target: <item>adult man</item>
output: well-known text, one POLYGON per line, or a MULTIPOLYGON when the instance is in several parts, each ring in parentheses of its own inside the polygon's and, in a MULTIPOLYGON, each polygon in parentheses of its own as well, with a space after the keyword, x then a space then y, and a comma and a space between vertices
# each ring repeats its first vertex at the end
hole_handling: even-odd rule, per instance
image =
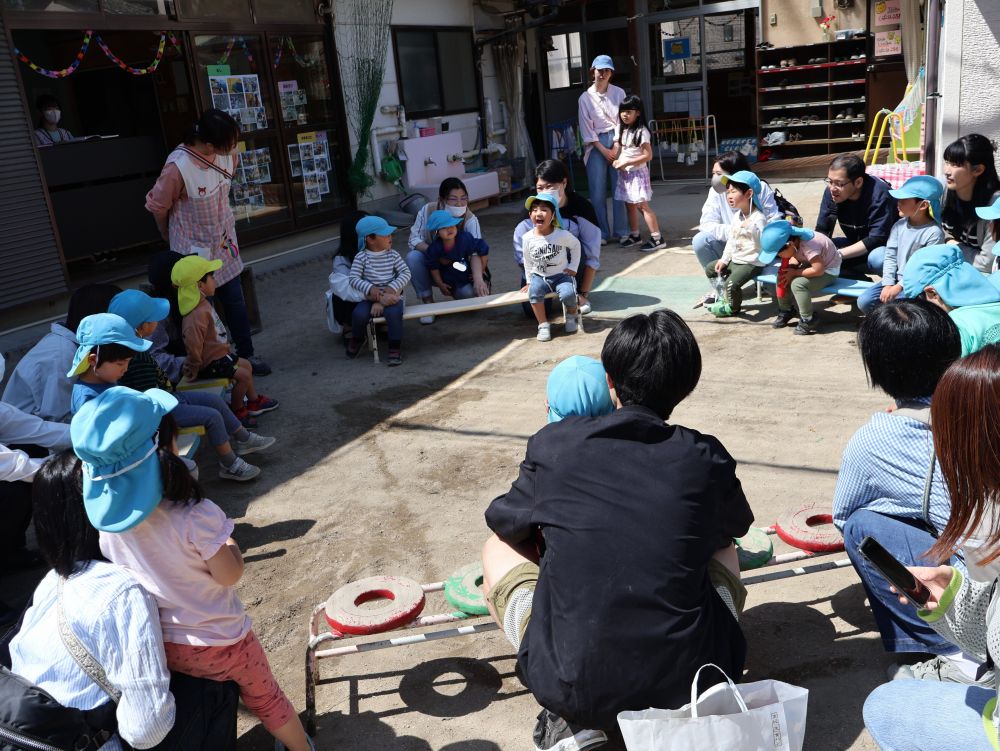
POLYGON ((530 439, 518 478, 506 494, 495 499, 486 512, 487 523, 495 533, 483 549, 484 587, 492 613, 516 647, 523 679, 543 708, 533 738, 538 751, 591 748, 603 743, 620 710, 676 706, 686 703, 695 670, 711 661, 732 675, 741 674, 746 645, 736 618, 745 597, 731 538, 747 532, 753 516, 735 473, 735 462, 715 438, 665 422, 675 406, 694 390, 701 373, 701 355, 690 329, 674 312, 664 310, 623 320, 608 336, 601 354, 615 411, 599 417, 570 417, 547 426, 530 439))
POLYGON ((884 260, 884 249, 892 226, 898 219, 896 200, 889 195, 890 185, 879 178, 866 174, 864 161, 854 153, 840 154, 832 160, 825 181, 828 186, 824 192, 815 230, 835 240, 844 260, 840 275, 851 278, 863 278, 866 273, 881 274, 884 260), (834 237, 833 232, 839 221, 844 237, 834 237))

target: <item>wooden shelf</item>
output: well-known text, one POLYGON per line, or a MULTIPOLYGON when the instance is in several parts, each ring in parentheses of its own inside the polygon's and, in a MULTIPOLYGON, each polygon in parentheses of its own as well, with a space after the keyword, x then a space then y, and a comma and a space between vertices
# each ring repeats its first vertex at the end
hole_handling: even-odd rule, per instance
POLYGON ((795 123, 786 123, 778 125, 767 124, 761 125, 761 129, 782 129, 828 125, 836 125, 846 123, 865 123, 866 117, 862 116, 860 117, 825 120, 823 120, 795 123))
POLYGON ((759 107, 760 110, 770 110, 824 106, 830 106, 844 104, 861 104, 867 100, 863 97, 855 98, 835 100, 827 100, 811 102, 788 103, 771 105, 764 105, 759 107))
POLYGON ((764 49, 757 47, 755 49, 758 54, 764 54, 778 52, 785 50, 797 50, 812 47, 818 47, 832 45, 840 45, 850 43, 866 43, 870 37, 867 33, 865 36, 836 40, 838 39, 830 40, 803 45, 794 45, 778 47, 777 46, 764 49))
POLYGON ((856 60, 851 60, 813 64, 808 64, 784 67, 784 68, 777 67, 768 69, 762 68, 758 69, 758 74, 769 74, 807 70, 813 70, 834 68, 852 65, 865 64, 868 62, 867 57, 856 60))
POLYGON ((866 79, 861 78, 859 79, 850 79, 839 81, 833 81, 802 84, 792 84, 784 86, 763 87, 758 89, 759 92, 777 92, 793 90, 804 90, 849 85, 862 85, 866 83, 866 79))

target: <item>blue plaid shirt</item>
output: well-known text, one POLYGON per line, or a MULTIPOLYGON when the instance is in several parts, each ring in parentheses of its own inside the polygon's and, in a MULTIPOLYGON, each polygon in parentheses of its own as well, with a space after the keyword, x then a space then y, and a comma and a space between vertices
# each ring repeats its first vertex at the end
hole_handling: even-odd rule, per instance
MULTIPOLYGON (((914 419, 882 412, 874 414, 869 422, 859 429, 850 440, 844 452, 833 501, 833 516, 835 525, 841 529, 849 516, 859 509, 866 509, 892 516, 921 519, 923 494, 933 449, 930 426, 914 419)), ((936 466, 932 482, 929 507, 929 519, 938 532, 944 529, 950 514, 950 499, 940 468, 936 466)), ((911 402, 915 406, 931 404, 928 398, 911 402)))

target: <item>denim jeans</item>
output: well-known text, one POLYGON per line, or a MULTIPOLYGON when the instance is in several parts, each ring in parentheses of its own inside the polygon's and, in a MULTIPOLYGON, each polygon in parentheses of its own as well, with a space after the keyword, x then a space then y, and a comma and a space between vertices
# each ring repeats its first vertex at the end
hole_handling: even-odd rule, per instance
POLYGON ((714 239, 710 234, 698 231, 692 240, 692 246, 695 254, 701 267, 706 267, 708 263, 721 260, 727 241, 714 239))
MULTIPOLYGON (((885 246, 870 250, 867 254, 843 260, 840 277, 855 279, 862 278, 866 275, 882 275, 885 255, 885 246)), ((831 238, 836 246, 841 249, 852 244, 846 237, 831 238)))
POLYGON ((239 356, 243 358, 251 358, 254 353, 250 324, 239 275, 224 284, 217 287, 215 293, 215 298, 219 299, 223 306, 226 322, 239 356))
MULTIPOLYGON (((388 341, 392 344, 398 344, 402 339, 404 304, 402 299, 395 304, 385 307, 383 314, 388 326, 388 341)), ((368 321, 371 317, 372 300, 363 300, 357 304, 352 314, 352 331, 356 342, 363 342, 366 336, 366 329, 368 321)))
POLYGON ((536 274, 531 274, 528 293, 530 303, 538 303, 544 301, 545 295, 551 292, 555 292, 563 304, 568 308, 577 308, 577 298, 575 278, 565 273, 561 273, 546 277, 536 274))
MULTIPOLYGON (((619 173, 595 147, 587 158, 586 167, 590 201, 595 209, 603 239, 619 238, 629 234, 626 218, 625 202, 612 200, 613 222, 613 235, 608 223, 607 210, 607 199, 614 196, 619 173)), ((614 142, 614 133, 610 131, 598 136, 600 143, 607 148, 611 148, 614 142)))
MULTIPOLYGON (((858 307, 861 312, 867 314, 882 304, 880 297, 883 289, 882 283, 878 283, 874 286, 864 291, 858 298, 858 307)), ((894 298, 897 300, 905 299, 905 295, 901 293, 894 298)))
POLYGON ((422 300, 428 299, 432 297, 433 282, 429 271, 426 265, 427 256, 425 252, 418 250, 411 250, 406 256, 405 261, 411 272, 411 282, 418 297, 422 300))
POLYGON ((198 391, 180 391, 175 394, 179 403, 172 413, 179 427, 186 428, 200 425, 205 427, 207 439, 214 446, 219 446, 229 441, 231 436, 243 426, 223 398, 216 394, 198 391))
POLYGON ((905 565, 933 565, 922 556, 934 544, 935 539, 918 520, 891 516, 860 508, 849 516, 842 531, 847 554, 863 583, 885 650, 892 653, 923 652, 941 655, 956 652, 958 648, 936 633, 928 624, 918 617, 912 604, 902 605, 889 589, 889 584, 881 575, 858 551, 859 545, 866 536, 874 537, 898 560, 905 565))
POLYGON ((879 686, 868 696, 863 709, 864 724, 882 751, 940 751, 944 749, 960 749, 964 751, 993 751, 993 747, 985 731, 982 716, 983 709, 989 700, 997 696, 996 690, 973 686, 929 680, 896 680, 879 686))

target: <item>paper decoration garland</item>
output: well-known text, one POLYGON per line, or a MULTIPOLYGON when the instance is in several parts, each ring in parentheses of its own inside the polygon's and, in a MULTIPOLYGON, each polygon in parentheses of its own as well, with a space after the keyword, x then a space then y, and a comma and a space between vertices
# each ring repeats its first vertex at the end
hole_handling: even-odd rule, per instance
POLYGON ((100 48, 108 58, 122 69, 133 75, 140 76, 149 74, 155 72, 161 61, 163 56, 167 39, 167 35, 164 32, 160 37, 156 54, 153 61, 146 68, 134 68, 128 65, 122 60, 114 54, 103 40, 100 35, 96 35, 95 40, 100 48))
POLYGON ((304 68, 314 67, 320 64, 320 60, 309 60, 302 57, 297 51, 295 47, 294 42, 290 36, 282 36, 280 45, 275 55, 273 66, 276 70, 282 57, 284 49, 287 46, 293 58, 298 65, 304 68))
POLYGON ((238 41, 248 61, 252 71, 256 71, 256 64, 245 38, 241 37, 233 36, 228 44, 224 54, 217 63, 217 65, 225 65, 228 61, 237 42, 238 41))
POLYGON ((13 52, 17 58, 35 72, 47 77, 55 79, 64 78, 74 73, 81 63, 88 50, 92 35, 92 30, 86 30, 84 33, 83 42, 73 62, 67 67, 61 70, 52 70, 44 68, 35 64, 15 46, 13 52))

